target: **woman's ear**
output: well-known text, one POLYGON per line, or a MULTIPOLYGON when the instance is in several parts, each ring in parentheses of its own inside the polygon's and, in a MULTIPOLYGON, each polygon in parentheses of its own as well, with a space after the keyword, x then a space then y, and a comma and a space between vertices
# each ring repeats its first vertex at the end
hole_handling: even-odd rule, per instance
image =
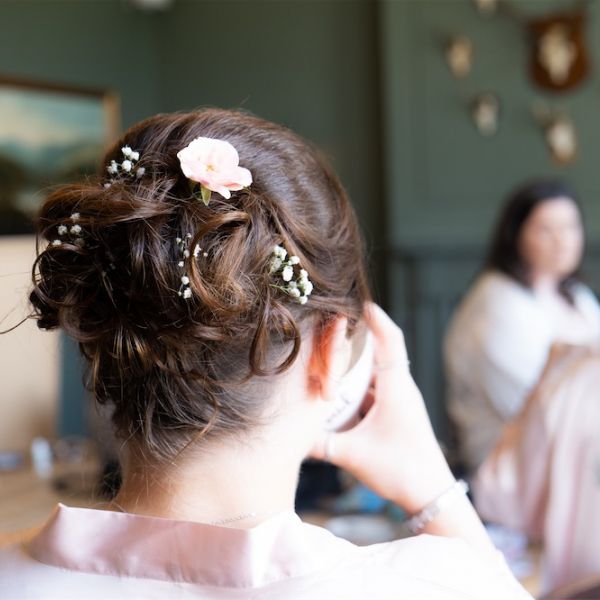
POLYGON ((308 371, 308 389, 311 396, 327 400, 332 399, 336 389, 342 377, 346 372, 350 361, 351 344, 347 337, 347 317, 336 317, 335 319, 318 328, 314 335, 308 371))

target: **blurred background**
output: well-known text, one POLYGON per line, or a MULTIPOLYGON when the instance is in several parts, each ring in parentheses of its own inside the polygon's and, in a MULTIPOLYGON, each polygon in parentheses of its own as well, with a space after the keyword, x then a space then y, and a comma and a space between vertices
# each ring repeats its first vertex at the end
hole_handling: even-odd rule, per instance
MULTIPOLYGON (((584 209, 588 243, 584 270, 592 289, 600 290, 600 180, 597 173, 600 150, 600 76, 600 8, 596 3, 571 0, 519 0, 497 3, 492 0, 38 0, 0 0, 0 155, 7 159, 23 130, 49 127, 48 118, 70 118, 69 126, 83 132, 94 118, 100 124, 86 133, 91 151, 136 121, 156 113, 205 106, 240 107, 290 127, 325 149, 347 188, 366 236, 375 295, 405 331, 414 375, 424 395, 439 439, 446 442, 448 434, 440 344, 451 312, 481 266, 492 223, 509 189, 532 176, 559 176, 568 179, 579 192, 584 209), (535 24, 560 14, 580 16, 575 40, 556 41, 546 65, 532 64, 535 24), (568 71, 575 46, 583 63, 568 71), (50 105, 57 96, 68 103, 54 110, 50 105), (36 110, 45 115, 37 126, 36 110)), ((35 436, 54 438, 86 433, 85 403, 78 356, 68 340, 57 334, 41 333, 30 323, 0 338, 0 451, 26 450, 35 436)), ((36 251, 26 223, 13 212, 25 214, 42 198, 40 190, 7 209, 11 170, 0 168, 4 198, 0 245, 0 328, 8 328, 26 314, 27 273, 36 251)), ((38 189, 89 168, 84 160, 74 168, 37 173, 38 189)))

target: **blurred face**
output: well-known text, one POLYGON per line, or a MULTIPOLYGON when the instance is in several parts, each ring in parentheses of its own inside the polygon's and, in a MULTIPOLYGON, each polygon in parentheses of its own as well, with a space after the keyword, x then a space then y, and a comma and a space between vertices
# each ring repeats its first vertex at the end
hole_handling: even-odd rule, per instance
POLYGON ((539 275, 556 277, 560 279, 569 275, 578 267, 582 255, 584 238, 581 220, 578 208, 572 200, 566 197, 558 197, 543 201, 535 207, 522 227, 519 240, 519 249, 522 257, 534 277, 539 275))

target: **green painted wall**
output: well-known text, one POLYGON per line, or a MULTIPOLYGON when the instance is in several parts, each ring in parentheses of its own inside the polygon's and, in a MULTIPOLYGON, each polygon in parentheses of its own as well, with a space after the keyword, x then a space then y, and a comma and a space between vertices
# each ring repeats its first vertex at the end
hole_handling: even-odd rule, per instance
MULTIPOLYGON (((581 193, 587 213, 589 230, 594 237, 600 236, 600 181, 597 176, 600 135, 600 84, 596 76, 574 92, 558 95, 547 94, 532 85, 527 72, 528 48, 524 25, 500 15, 490 18, 480 17, 471 0, 381 0, 380 21, 385 134, 386 194, 389 204, 389 233, 393 246, 449 245, 453 243, 483 242, 504 195, 515 183, 532 176, 561 175, 572 180, 581 193), (541 132, 531 115, 532 103, 537 100, 566 109, 572 116, 579 134, 580 149, 578 162, 568 167, 556 167, 549 160, 541 132), (494 138, 482 138, 470 120, 468 106, 475 94, 482 91, 494 91, 501 99, 501 129, 494 138), (444 61, 443 48, 448 37, 459 34, 468 36, 474 44, 474 69, 465 80, 456 81, 444 61)), ((544 14, 554 9, 570 8, 575 4, 570 0, 516 0, 515 5, 527 16, 544 14)), ((589 45, 596 66, 600 61, 600 5, 590 2, 589 45)))

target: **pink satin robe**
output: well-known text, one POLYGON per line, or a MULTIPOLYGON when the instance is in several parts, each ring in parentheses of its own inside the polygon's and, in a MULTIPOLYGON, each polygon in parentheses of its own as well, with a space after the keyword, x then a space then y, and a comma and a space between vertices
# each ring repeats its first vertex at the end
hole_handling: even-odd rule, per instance
POLYGON ((477 472, 473 485, 476 506, 482 517, 524 532, 534 539, 542 540, 544 549, 542 587, 544 592, 591 575, 600 575, 600 353, 586 357, 575 357, 549 372, 528 401, 522 414, 506 428, 497 446, 477 472))
POLYGON ((294 512, 283 512, 251 529, 239 529, 106 511, 65 507, 60 504, 47 523, 29 541, 0 550, 0 598, 8 600, 31 599, 145 599, 186 598, 286 600, 394 598, 399 599, 455 599, 502 600, 531 598, 514 579, 501 559, 492 554, 484 560, 463 541, 425 535, 405 540, 359 548, 319 527, 303 523, 294 512))

